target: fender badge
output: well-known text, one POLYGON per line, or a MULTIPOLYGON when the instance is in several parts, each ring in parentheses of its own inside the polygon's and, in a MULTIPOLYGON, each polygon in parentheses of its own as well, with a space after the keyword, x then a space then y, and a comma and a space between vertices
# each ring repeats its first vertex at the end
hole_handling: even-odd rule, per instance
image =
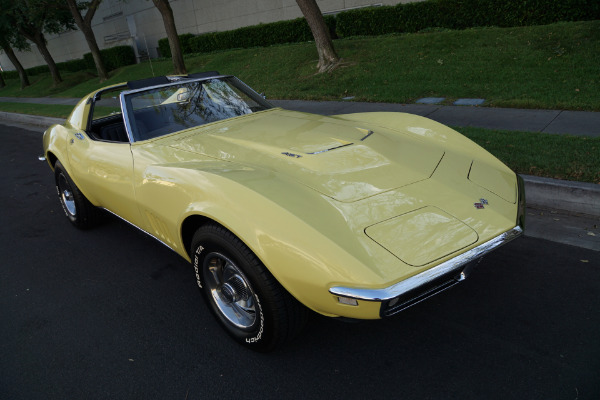
POLYGON ((291 157, 297 158, 301 158, 303 156, 301 155, 295 154, 287 152, 285 152, 281 153, 281 154, 291 157))
POLYGON ((488 205, 488 201, 486 199, 482 198, 478 200, 480 201, 475 203, 474 202, 474 207, 478 209, 483 209, 485 208, 484 205, 488 205))
POLYGON ((76 135, 75 136, 80 140, 83 140, 84 138, 83 134, 82 134, 78 132, 74 134, 76 135))

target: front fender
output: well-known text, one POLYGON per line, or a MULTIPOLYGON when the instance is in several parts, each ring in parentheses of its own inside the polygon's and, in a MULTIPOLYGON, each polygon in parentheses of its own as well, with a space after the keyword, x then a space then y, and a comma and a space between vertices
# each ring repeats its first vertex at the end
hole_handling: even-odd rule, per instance
MULTIPOLYGON (((331 204, 331 199, 273 172, 213 161, 196 164, 193 169, 189 165, 150 166, 146 169, 142 183, 136 190, 140 199, 153 199, 142 206, 142 214, 148 218, 149 231, 169 245, 182 256, 190 260, 180 228, 188 217, 202 216, 221 224, 243 241, 265 265, 278 281, 296 298, 311 309, 327 315, 340 315, 337 299, 327 290, 337 282, 362 282, 380 285, 385 282, 375 269, 366 268, 365 263, 384 258, 388 263, 399 261, 378 246, 374 246, 368 238, 362 238, 349 230, 344 215, 331 204)), ((374 305, 365 305, 363 318, 379 315, 371 309, 374 305)))
POLYGON ((69 129, 64 126, 59 124, 56 124, 49 127, 43 134, 43 144, 44 154, 51 169, 54 170, 54 165, 56 160, 60 160, 63 165, 69 174, 71 176, 71 168, 68 157, 68 145, 69 129))

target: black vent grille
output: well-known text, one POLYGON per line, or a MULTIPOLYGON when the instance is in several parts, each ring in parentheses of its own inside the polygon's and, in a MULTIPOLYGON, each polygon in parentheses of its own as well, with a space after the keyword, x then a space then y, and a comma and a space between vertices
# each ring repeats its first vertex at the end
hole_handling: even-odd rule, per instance
POLYGON ((461 281, 461 271, 469 270, 477 264, 480 260, 475 260, 458 271, 453 271, 445 275, 443 275, 431 281, 426 284, 395 298, 383 302, 381 308, 380 317, 388 317, 394 315, 420 302, 453 286, 461 281))

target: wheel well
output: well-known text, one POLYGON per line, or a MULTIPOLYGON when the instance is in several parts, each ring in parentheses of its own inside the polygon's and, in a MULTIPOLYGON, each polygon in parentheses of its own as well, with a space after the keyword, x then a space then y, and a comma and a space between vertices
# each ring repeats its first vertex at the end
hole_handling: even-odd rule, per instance
POLYGON ((57 159, 57 158, 52 152, 48 152, 46 156, 49 163, 52 167, 53 169, 56 163, 57 159))
POLYGON ((182 241, 187 253, 189 253, 191 245, 192 240, 195 233, 202 225, 209 223, 216 223, 216 222, 207 217, 198 215, 193 215, 186 218, 183 222, 181 227, 181 231, 182 241))

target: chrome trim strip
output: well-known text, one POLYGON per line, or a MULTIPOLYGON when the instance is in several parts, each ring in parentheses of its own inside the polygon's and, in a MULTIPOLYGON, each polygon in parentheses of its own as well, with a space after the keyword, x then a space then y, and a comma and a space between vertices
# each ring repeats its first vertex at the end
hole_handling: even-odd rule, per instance
POLYGON ((175 252, 175 250, 170 246, 150 233, 127 220, 113 212, 105 208, 101 208, 104 210, 114 216, 125 222, 131 226, 135 228, 149 236, 165 246, 171 250, 175 252))
POLYGON ((235 76, 229 75, 216 75, 214 76, 198 78, 183 78, 177 81, 171 82, 164 84, 157 85, 151 86, 135 89, 129 89, 122 92, 122 94, 128 95, 137 93, 161 88, 170 87, 176 85, 184 84, 202 81, 223 78, 229 78, 229 77, 233 78, 235 76))
POLYGON ((353 143, 348 143, 336 147, 330 148, 324 150, 308 153, 305 154, 314 155, 324 153, 330 151, 341 148, 349 146, 355 144, 353 143))
POLYGON ((377 289, 351 288, 336 286, 329 289, 329 292, 337 296, 348 297, 361 300, 372 301, 385 301, 404 294, 425 284, 443 275, 453 272, 459 273, 462 267, 469 263, 518 237, 523 233, 523 229, 519 225, 510 230, 470 250, 434 267, 386 288, 377 289))
POLYGON ((128 113, 127 114, 127 109, 125 106, 125 97, 124 92, 121 92, 119 96, 120 102, 121 114, 124 122, 126 133, 128 137, 130 145, 134 143, 133 133, 128 113))

